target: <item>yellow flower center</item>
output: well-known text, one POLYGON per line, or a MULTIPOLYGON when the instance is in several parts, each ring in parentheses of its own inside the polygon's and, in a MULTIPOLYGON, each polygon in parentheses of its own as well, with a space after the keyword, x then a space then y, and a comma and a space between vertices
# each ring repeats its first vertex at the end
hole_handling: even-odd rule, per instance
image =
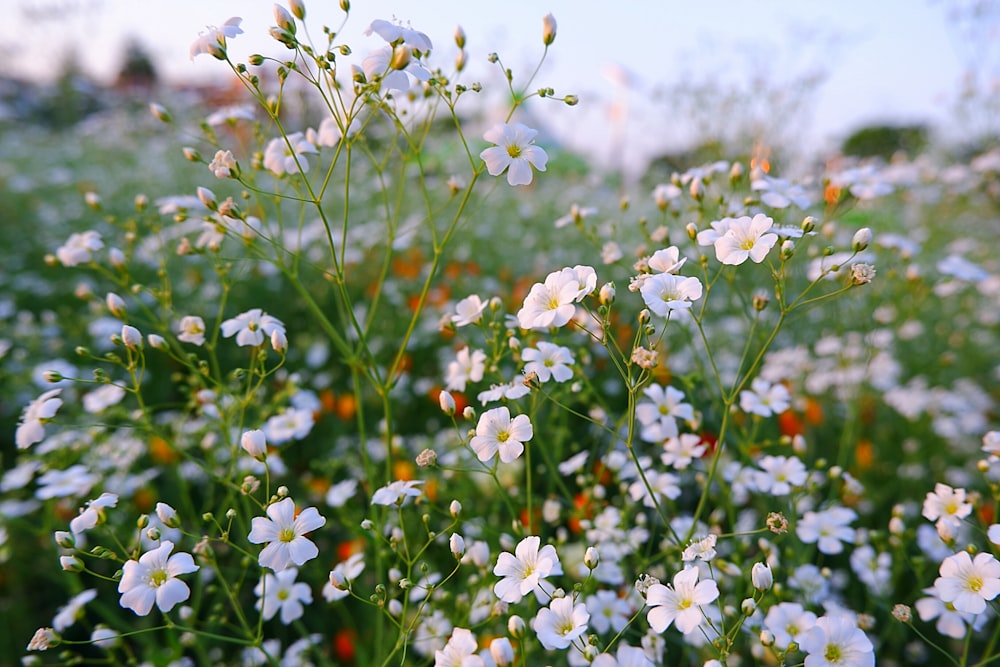
POLYGON ((510 437, 509 431, 501 431, 497 433, 497 440, 502 443, 507 441, 510 437))
POLYGON ((508 155, 512 158, 519 158, 522 153, 521 147, 515 144, 507 145, 507 149, 508 155))
POLYGON ((967 583, 967 587, 969 591, 975 592, 979 592, 981 589, 984 583, 982 578, 976 575, 968 577, 967 583))
POLYGON ((166 571, 162 569, 153 571, 150 575, 149 580, 152 587, 158 587, 165 583, 168 578, 166 571))
POLYGON ((290 528, 284 528, 279 534, 279 540, 283 542, 290 542, 294 540, 296 536, 294 529, 290 528))
POLYGON ((842 656, 840 647, 834 644, 828 644, 824 656, 827 662, 832 663, 836 663, 840 661, 842 656))

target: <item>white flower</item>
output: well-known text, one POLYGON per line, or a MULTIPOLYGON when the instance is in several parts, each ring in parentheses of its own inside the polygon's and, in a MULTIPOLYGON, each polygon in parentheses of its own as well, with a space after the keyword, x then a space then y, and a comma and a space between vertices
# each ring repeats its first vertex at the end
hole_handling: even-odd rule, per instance
POLYGON ((43 393, 25 408, 15 434, 15 441, 18 449, 25 449, 36 443, 41 442, 45 437, 45 424, 53 418, 63 402, 59 395, 62 389, 58 388, 43 393))
POLYGON ((658 250, 651 256, 647 259, 647 264, 650 269, 658 273, 662 273, 677 274, 686 262, 686 258, 680 257, 680 250, 675 246, 671 246, 667 248, 658 250))
POLYGON ((962 520, 972 512, 973 508, 971 503, 966 502, 966 492, 963 488, 955 489, 948 485, 941 483, 937 483, 933 492, 927 493, 923 504, 922 515, 930 521, 936 521, 939 532, 943 529, 956 529, 962 524, 962 520))
POLYGON ((596 273, 592 267, 579 265, 572 268, 566 268, 549 274, 543 283, 534 284, 517 315, 518 325, 524 329, 545 329, 551 327, 562 327, 576 316, 576 309, 573 303, 581 301, 596 289, 596 273))
POLYGON ((326 503, 332 507, 341 507, 356 494, 358 484, 358 480, 351 478, 332 485, 327 491, 325 498, 326 503))
POLYGON ((818 549, 823 553, 831 555, 841 553, 843 549, 843 542, 851 542, 854 538, 854 531, 849 525, 857 516, 853 510, 841 507, 835 507, 819 512, 807 511, 796 526, 796 532, 799 538, 805 543, 818 543, 818 549))
POLYGON ((712 580, 698 581, 700 571, 695 566, 679 571, 673 578, 672 586, 669 587, 659 583, 652 584, 646 592, 646 604, 651 607, 647 615, 647 620, 654 632, 663 633, 672 622, 685 636, 694 631, 701 623, 704 617, 702 606, 709 604, 719 597, 719 592, 716 582, 712 580))
POLYGON ((116 506, 118 499, 117 494, 107 493, 103 493, 98 498, 88 502, 86 508, 81 510, 80 514, 71 520, 70 525, 71 532, 77 535, 96 526, 103 518, 104 512, 104 508, 116 506))
POLYGON ((279 320, 265 313, 260 309, 255 308, 247 311, 222 323, 221 328, 222 335, 227 338, 236 335, 236 343, 241 346, 258 346, 264 342, 265 336, 270 337, 275 330, 285 331, 283 323, 279 320))
POLYGON ((702 456, 707 449, 707 445, 703 442, 701 437, 695 434, 684 433, 667 439, 663 446, 664 451, 661 455, 661 461, 665 464, 680 470, 687 468, 693 460, 702 456))
POLYGON ((463 299, 456 304, 456 310, 457 314, 451 317, 451 321, 458 327, 464 326, 477 323, 481 320, 482 314, 489 302, 483 302, 478 295, 473 294, 463 299))
POLYGON ((73 625, 81 615, 84 605, 94 599, 97 595, 96 589, 86 589, 69 600, 66 605, 60 608, 52 622, 52 626, 55 631, 61 633, 73 625))
POLYGON ((204 344, 205 340, 205 324, 202 318, 198 316, 185 316, 181 320, 178 326, 178 340, 200 346, 204 344))
POLYGON ((764 627, 774 635, 774 646, 780 650, 786 650, 793 641, 799 643, 806 632, 815 625, 817 618, 815 614, 806 610, 800 603, 782 602, 771 607, 764 620, 764 627))
POLYGON ((510 185, 529 185, 533 178, 532 167, 544 172, 548 158, 544 150, 532 143, 538 132, 520 123, 513 124, 499 123, 484 134, 484 140, 497 145, 483 150, 480 155, 486 164, 489 175, 497 176, 507 170, 507 180, 510 185))
POLYGON ((940 577, 935 580, 934 587, 942 601, 952 604, 957 611, 980 615, 986 608, 986 602, 995 599, 1000 592, 1000 563, 990 553, 980 552, 973 559, 968 552, 962 551, 944 559, 939 568, 940 577))
POLYGON ((324 598, 329 602, 341 599, 349 595, 351 582, 355 580, 365 570, 364 553, 355 553, 345 561, 337 564, 329 574, 329 579, 322 592, 324 598))
POLYGON ((988 614, 972 614, 956 610, 953 604, 942 601, 936 588, 932 587, 923 590, 929 596, 916 600, 915 607, 921 620, 927 622, 936 619, 935 627, 938 632, 946 636, 956 639, 961 639, 965 637, 968 626, 978 629, 988 618, 988 614))
POLYGON ((120 386, 113 384, 106 384, 84 395, 82 399, 84 409, 89 413, 94 414, 98 414, 110 407, 119 403, 125 397, 125 390, 120 386))
POLYGON ((532 425, 528 416, 518 415, 512 419, 507 407, 503 406, 486 411, 481 415, 476 428, 476 435, 471 439, 470 446, 476 453, 480 461, 487 462, 499 453, 499 459, 504 463, 510 463, 517 459, 524 451, 524 443, 533 437, 532 425))
POLYGON ((233 172, 237 165, 235 158, 230 150, 218 150, 207 168, 219 179, 223 179, 232 176, 233 172))
POLYGON ((84 263, 90 262, 92 258, 92 253, 102 249, 104 245, 98 232, 91 230, 85 232, 71 234, 67 242, 56 250, 56 257, 64 266, 69 267, 84 263))
POLYGON ((700 281, 694 277, 687 277, 666 273, 662 273, 651 276, 643 281, 640 291, 645 303, 652 312, 662 317, 666 317, 671 311, 689 309, 692 302, 701 298, 703 289, 700 281))
POLYGON ((574 362, 573 355, 568 348, 544 341, 539 341, 536 348, 525 348, 522 353, 522 360, 526 362, 525 369, 526 373, 534 372, 540 382, 546 382, 552 379, 559 383, 569 381, 573 376, 573 372, 570 367, 574 362))
POLYGON ((751 184, 751 190, 762 192, 761 199, 762 203, 772 208, 783 209, 792 204, 803 210, 808 208, 812 203, 801 186, 793 184, 786 180, 772 177, 761 173, 751 184))
POLYGON ((231 17, 221 27, 209 26, 207 32, 202 32, 192 45, 190 49, 190 56, 192 60, 198 55, 205 53, 209 54, 218 59, 223 60, 226 56, 226 38, 233 38, 244 32, 239 26, 243 19, 237 17, 231 17))
POLYGON ((318 153, 316 147, 305 138, 302 132, 296 132, 283 137, 272 138, 264 149, 263 166, 277 176, 281 176, 285 174, 305 173, 309 171, 309 164, 304 155, 311 153, 318 153))
POLYGON ((590 624, 597 633, 604 634, 610 630, 616 633, 622 631, 628 624, 629 618, 633 611, 628 601, 620 596, 613 590, 597 590, 594 594, 587 597, 585 601, 591 619, 590 624))
POLYGON ((776 496, 784 496, 790 494, 793 488, 802 486, 808 480, 808 471, 804 464, 796 457, 792 457, 767 455, 762 457, 759 464, 762 470, 756 473, 754 478, 758 491, 776 496))
POLYGON ((469 347, 464 347, 456 353, 456 359, 448 363, 446 374, 446 388, 450 391, 464 391, 467 383, 471 382, 475 383, 482 380, 485 370, 486 354, 481 350, 470 351, 469 347))
POLYGON ((396 505, 401 505, 406 502, 407 498, 420 496, 422 491, 419 487, 423 484, 423 480, 397 480, 375 491, 370 502, 374 505, 383 505, 387 506, 396 505))
POLYGON ((758 214, 752 218, 746 216, 731 220, 727 231, 714 241, 714 245, 716 252, 717 259, 724 264, 733 265, 740 265, 749 258, 756 263, 760 263, 777 241, 777 235, 769 232, 773 224, 773 220, 763 214, 758 214))
POLYGON ((494 592, 501 601, 509 603, 517 603, 527 594, 534 591, 537 597, 542 591, 541 584, 542 580, 551 575, 559 575, 563 573, 559 559, 554 547, 547 545, 539 549, 541 539, 537 536, 528 536, 519 542, 513 554, 502 551, 493 570, 494 574, 502 578, 494 587, 494 592))
POLYGON ((424 33, 403 25, 381 19, 376 19, 365 29, 364 34, 369 36, 374 33, 381 37, 391 45, 402 43, 424 53, 428 52, 433 48, 430 38, 424 33))
POLYGON ((289 497, 268 506, 266 510, 268 518, 256 517, 252 518, 252 528, 248 536, 250 542, 256 544, 267 543, 259 557, 259 564, 278 572, 294 565, 299 566, 318 555, 318 549, 312 541, 305 537, 306 534, 325 525, 326 521, 313 506, 302 510, 296 517, 294 501, 289 497))
POLYGON ((264 620, 271 620, 280 610, 280 619, 283 624, 287 625, 303 616, 304 611, 303 604, 310 604, 312 600, 312 594, 308 584, 295 581, 298 570, 291 568, 280 571, 275 574, 266 573, 254 588, 254 592, 258 599, 256 606, 262 613, 264 620))
POLYGON ((281 413, 270 417, 265 423, 263 429, 269 443, 277 445, 293 440, 300 440, 306 437, 311 431, 315 423, 313 410, 308 408, 288 408, 281 413))
POLYGON ((660 442, 679 434, 677 420, 692 422, 694 418, 694 410, 691 404, 684 402, 685 394, 681 391, 673 387, 655 384, 649 386, 643 390, 644 398, 636 407, 636 417, 644 428, 641 437, 648 442, 660 442))
POLYGON ((781 383, 770 384, 767 380, 758 377, 753 380, 750 390, 744 390, 740 392, 740 406, 743 411, 749 414, 753 414, 763 417, 767 417, 784 412, 790 407, 790 395, 787 388, 781 383))
POLYGON ((859 629, 854 621, 843 616, 824 616, 819 618, 800 643, 801 648, 807 653, 803 667, 875 667, 874 647, 863 631, 859 629))
POLYGON ((553 599, 550 603, 549 607, 540 609, 534 621, 533 627, 540 642, 547 650, 558 650, 568 648, 572 642, 586 632, 590 617, 585 604, 581 603, 574 604, 574 599, 570 595, 553 599))
POLYGON ((477 654, 478 644, 470 630, 462 628, 455 628, 452 635, 443 649, 435 651, 434 667, 485 667, 485 661, 477 654))
POLYGON ((174 546, 171 541, 163 541, 159 547, 145 553, 137 560, 129 560, 124 564, 123 575, 118 587, 118 592, 122 594, 120 601, 121 607, 131 609, 139 616, 149 615, 154 603, 163 612, 169 612, 175 605, 189 598, 190 590, 184 582, 176 578, 178 575, 190 573, 199 569, 189 553, 170 554, 174 546))

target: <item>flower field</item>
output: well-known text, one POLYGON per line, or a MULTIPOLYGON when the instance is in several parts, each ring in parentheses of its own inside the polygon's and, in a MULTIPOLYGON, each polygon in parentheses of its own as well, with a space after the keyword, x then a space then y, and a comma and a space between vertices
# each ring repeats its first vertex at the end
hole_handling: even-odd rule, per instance
POLYGON ((545 55, 558 47, 556 19, 543 17, 534 72, 507 70, 502 52, 488 57, 500 76, 488 84, 465 78, 466 35, 429 35, 394 21, 374 21, 365 44, 343 44, 297 1, 275 8, 272 34, 287 56, 232 60, 228 48, 243 32, 237 17, 192 38, 191 57, 212 60, 239 84, 243 102, 221 106, 180 99, 98 114, 60 134, 0 126, 0 207, 10 231, 0 253, 0 663, 125 665, 750 666, 986 665, 998 663, 1000 572, 1000 392, 1000 147, 958 159, 932 154, 864 161, 838 156, 793 177, 747 154, 685 168, 629 189, 548 142, 530 123, 552 106, 586 104, 546 80, 545 55), (501 110, 484 108, 487 94, 505 101, 501 110))

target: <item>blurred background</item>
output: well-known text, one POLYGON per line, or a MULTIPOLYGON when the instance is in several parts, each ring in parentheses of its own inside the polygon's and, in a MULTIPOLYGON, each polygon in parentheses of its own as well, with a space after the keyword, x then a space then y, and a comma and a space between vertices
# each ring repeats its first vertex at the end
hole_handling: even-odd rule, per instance
MULTIPOLYGON (((851 0, 835 3, 760 1, 694 3, 652 0, 616 3, 573 0, 473 4, 456 0, 429 0, 419 3, 378 0, 354 0, 348 22, 336 1, 306 2, 310 27, 329 26, 354 50, 353 62, 381 44, 379 38, 362 34, 373 18, 396 19, 426 33, 435 42, 432 62, 449 72, 457 50, 451 35, 460 24, 468 37, 466 82, 500 76, 486 56, 494 50, 517 75, 530 73, 541 53, 541 18, 549 10, 558 21, 558 36, 537 83, 581 98, 573 109, 554 102, 530 104, 531 121, 547 139, 590 158, 598 166, 634 178, 652 161, 739 156, 755 150, 792 158, 843 151, 919 151, 929 143, 974 153, 998 135, 1000 100, 1000 3, 996 0, 851 0)), ((141 3, 128 0, 4 0, 4 20, 0 25, 0 56, 5 64, 0 82, 0 119, 64 126, 122 101, 120 95, 157 100, 167 105, 183 90, 227 89, 234 79, 225 67, 206 55, 192 61, 188 49, 198 33, 233 16, 244 16, 243 34, 230 42, 230 55, 239 62, 252 53, 287 57, 266 31, 272 22, 271 0, 179 0, 168 3, 141 3)))

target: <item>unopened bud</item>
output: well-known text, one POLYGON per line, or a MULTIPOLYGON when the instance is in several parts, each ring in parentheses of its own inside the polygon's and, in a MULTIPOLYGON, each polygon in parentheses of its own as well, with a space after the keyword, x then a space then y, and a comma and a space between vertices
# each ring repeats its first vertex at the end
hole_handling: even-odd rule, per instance
POLYGON ((760 591, 765 591, 770 589, 773 584, 773 574, 769 565, 762 562, 758 562, 753 565, 751 572, 751 580, 753 587, 760 591))
POLYGON ((761 294, 755 294, 752 299, 752 305, 754 309, 759 312, 764 310, 767 306, 769 302, 768 296, 761 294))
POLYGON ((452 553, 456 559, 461 559, 465 552, 465 544, 464 539, 459 533, 453 533, 450 538, 449 545, 452 553))
POLYGON ((466 36, 462 27, 460 26, 456 26, 454 34, 454 39, 456 46, 460 49, 464 49, 466 42, 466 36))
POLYGON ((813 231, 815 227, 816 223, 815 217, 808 216, 804 218, 801 224, 801 228, 804 233, 809 233, 813 231))
POLYGON ((289 0, 289 5, 291 12, 294 16, 300 20, 304 20, 306 13, 304 3, 300 0, 289 0))
POLYGON ((410 48, 403 44, 398 44, 393 48, 393 52, 390 61, 390 68, 394 70, 404 70, 409 64, 412 57, 412 52, 410 48))
POLYGON ((553 15, 550 13, 543 17, 543 42, 545 46, 551 45, 555 40, 557 32, 557 23, 553 15))
POLYGON ((93 192, 87 192, 84 196, 85 204, 90 208, 94 210, 100 209, 101 205, 101 199, 99 195, 93 192))
POLYGON ((210 189, 199 186, 196 191, 198 200, 210 210, 216 210, 217 208, 216 196, 210 189))
POLYGON ((157 334, 149 334, 147 337, 147 341, 152 348, 160 350, 164 350, 168 348, 168 344, 166 340, 161 336, 157 334))
POLYGON ((121 333, 121 339, 123 344, 130 349, 137 349, 142 347, 142 336, 138 329, 129 325, 123 325, 121 333))
POLYGON ((579 102, 578 96, 572 94, 564 96, 563 100, 566 105, 571 106, 576 106, 579 102))
POLYGON ((449 506, 449 511, 452 517, 457 517, 461 514, 462 507, 461 503, 457 500, 452 500, 449 506))
POLYGON ((855 233, 853 237, 851 246, 853 251, 858 252, 865 250, 872 240, 872 233, 870 228, 865 227, 858 230, 855 233))
POLYGON ((287 10, 283 7, 275 3, 273 10, 275 21, 278 27, 287 32, 294 35, 296 31, 296 28, 294 20, 287 10))
POLYGON ((526 628, 525 620, 517 615, 511 615, 508 620, 508 633, 516 639, 524 636, 526 628))
POLYGON ((599 555, 596 549, 592 546, 587 548, 584 555, 584 564, 591 570, 597 568, 599 561, 599 555))
POLYGON ((108 293, 105 300, 108 310, 116 317, 120 318, 124 316, 126 311, 125 301, 121 297, 114 293, 108 293))
POLYGON ((172 121, 172 117, 165 107, 157 103, 150 103, 149 108, 151 114, 158 120, 165 123, 169 123, 172 121))
POLYGON ((285 332, 279 329, 275 329, 272 333, 270 339, 273 350, 281 354, 287 351, 288 343, 285 332))
POLYGON ((266 437, 262 430, 254 429, 243 433, 241 437, 241 446, 250 456, 259 461, 264 461, 266 458, 266 437))
POLYGON ((201 158, 200 153, 195 149, 191 147, 184 147, 182 152, 186 160, 193 162, 200 162, 201 158))
POLYGON ((60 563, 62 570, 69 572, 80 572, 84 569, 85 565, 81 559, 74 555, 60 556, 60 563))
POLYGON ((601 287, 599 293, 599 302, 603 305, 609 305, 614 302, 616 295, 616 290, 613 282, 608 282, 601 287))
POLYGON ((443 389, 439 394, 438 398, 440 407, 443 413, 449 416, 455 415, 456 405, 454 398, 451 393, 443 389))
POLYGON ((695 240, 697 236, 698 232, 697 226, 693 223, 689 223, 685 226, 685 230, 688 236, 691 240, 695 240))

